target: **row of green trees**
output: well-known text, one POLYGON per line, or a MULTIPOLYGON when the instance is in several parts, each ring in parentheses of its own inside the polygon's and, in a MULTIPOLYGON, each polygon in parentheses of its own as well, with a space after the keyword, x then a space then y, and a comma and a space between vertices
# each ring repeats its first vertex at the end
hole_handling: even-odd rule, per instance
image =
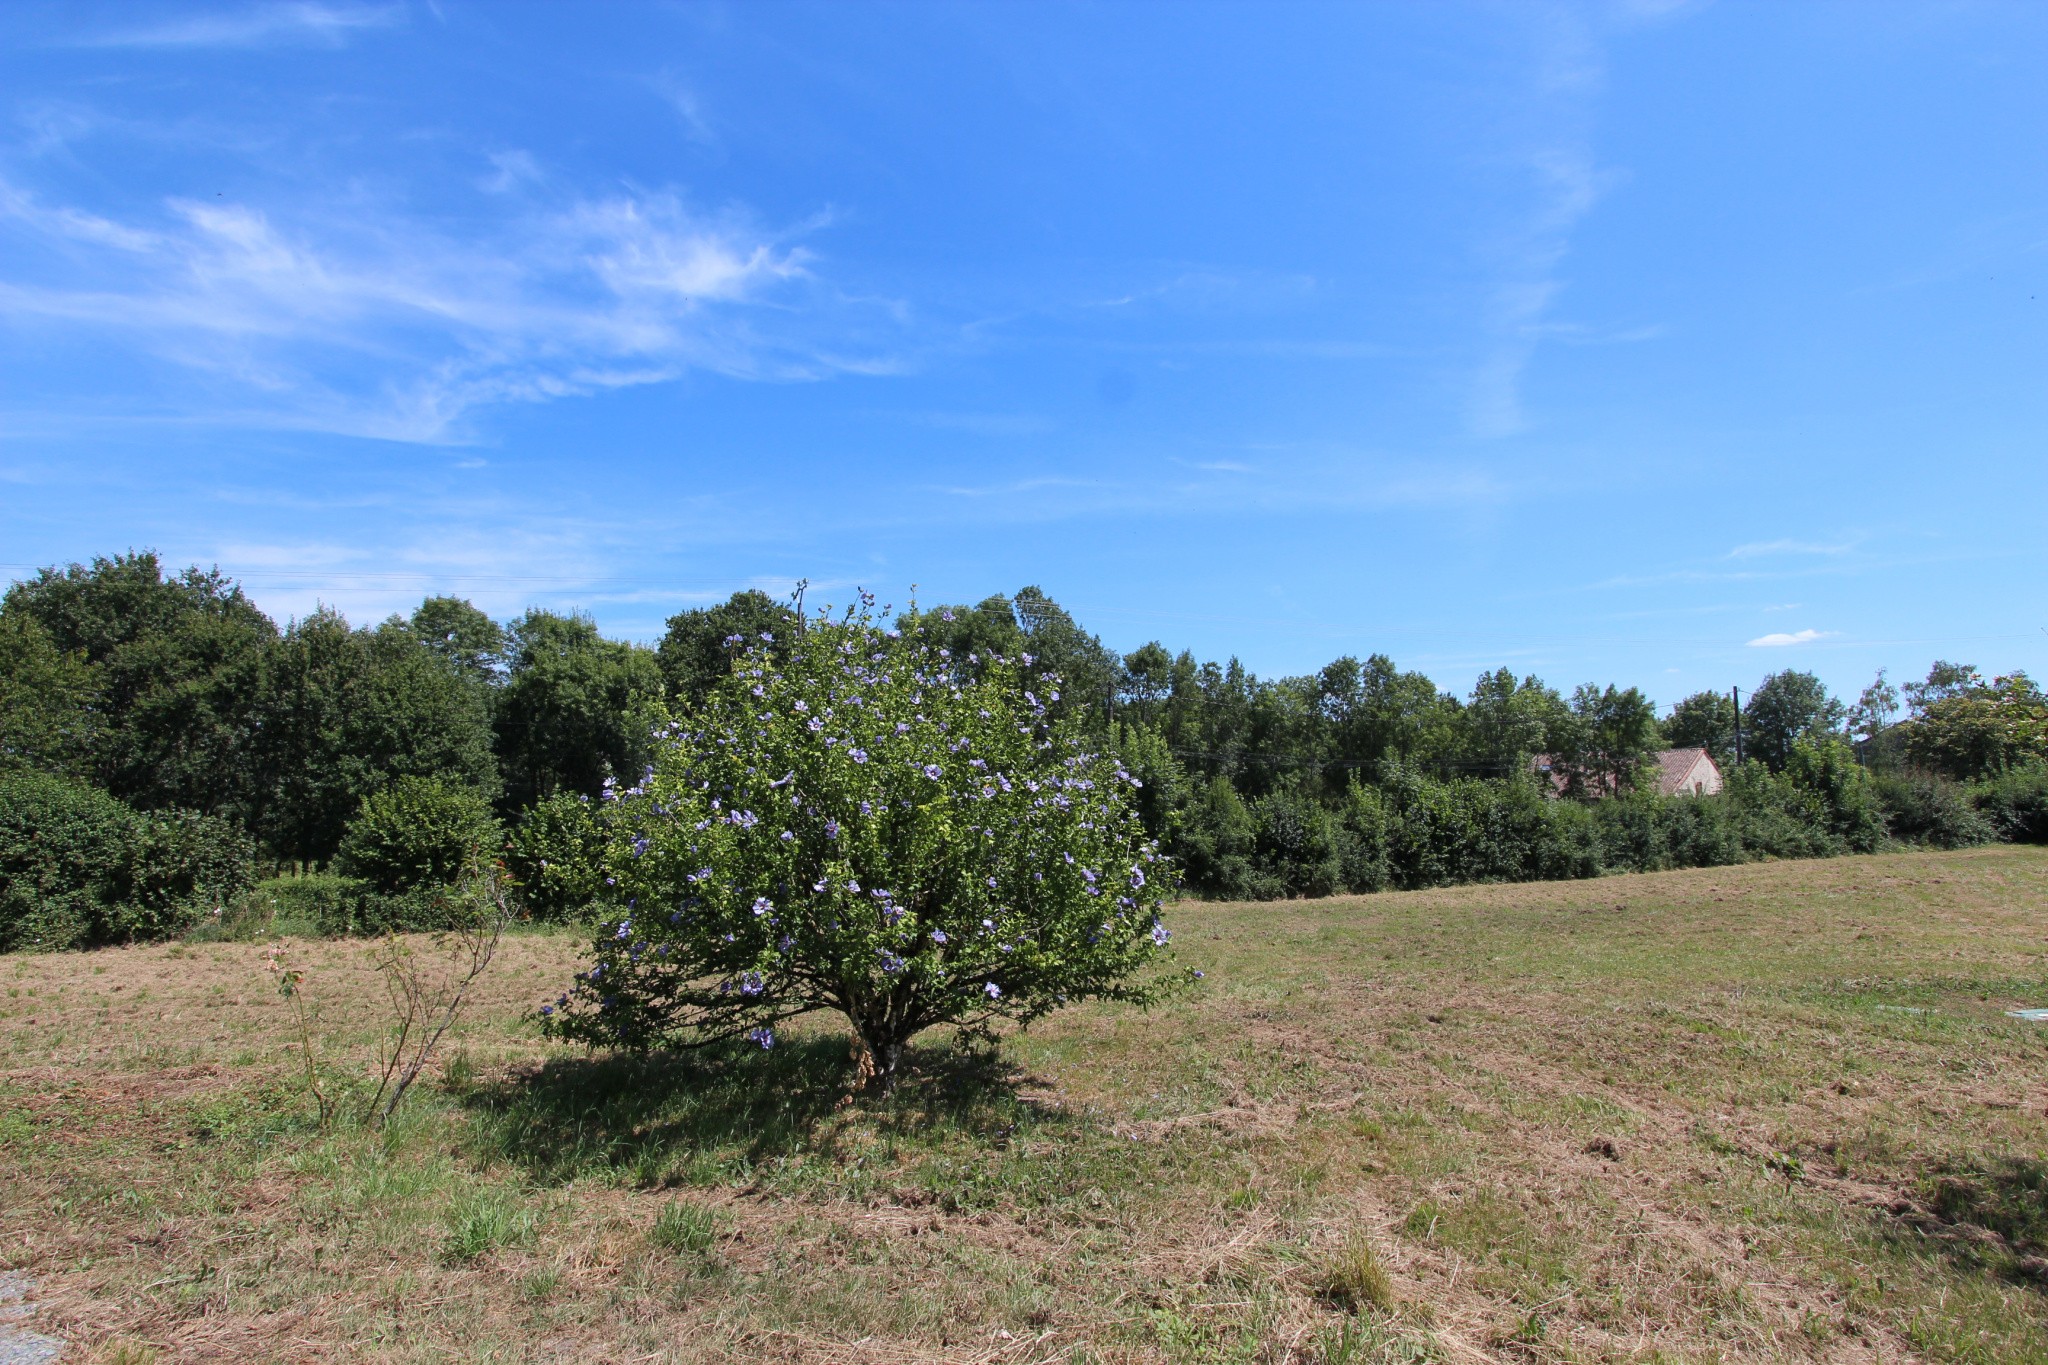
MULTIPOLYGON (((1338 659, 1314 674, 1272 680, 1153 643, 1118 656, 1041 591, 923 611, 924 633, 971 672, 993 657, 1027 659, 1020 676, 1049 710, 1116 751, 1142 780, 1141 813, 1199 894, 1267 896, 1491 878, 1574 876, 1607 869, 1870 847, 1889 836, 1948 842, 2029 835, 2036 766, 2048 752, 2048 706, 2024 674, 1991 679, 1947 662, 1899 693, 1881 677, 1851 706, 1832 698, 1812 674, 1776 672, 1750 692, 1739 718, 1744 767, 1734 764, 1738 716, 1726 693, 1688 696, 1662 718, 1638 689, 1588 684, 1566 692, 1504 668, 1481 675, 1463 698, 1383 656, 1338 659), (1647 759, 1664 745, 1706 746, 1733 776, 1727 798, 1692 807, 1658 800, 1647 759)), ((459 598, 430 597, 409 615, 358 627, 326 608, 280 628, 217 570, 167 574, 146 552, 46 570, 14 584, 0 603, 0 770, 72 783, 153 821, 181 820, 213 847, 241 847, 274 864, 342 871, 377 901, 331 910, 335 923, 388 922, 449 876, 450 848, 502 848, 536 913, 574 916, 606 895, 596 856, 606 837, 596 798, 610 779, 632 780, 646 767, 660 718, 693 714, 730 669, 734 642, 787 636, 796 612, 756 591, 673 617, 656 647, 606 639, 587 616, 532 610, 503 624, 459 598)), ((59 818, 56 788, 13 783, 0 792, 24 829, 59 818)), ((194 913, 229 893, 225 882, 182 873, 194 913)), ((47 885, 56 873, 7 871, 34 852, 0 850, 8 886, 47 885)))

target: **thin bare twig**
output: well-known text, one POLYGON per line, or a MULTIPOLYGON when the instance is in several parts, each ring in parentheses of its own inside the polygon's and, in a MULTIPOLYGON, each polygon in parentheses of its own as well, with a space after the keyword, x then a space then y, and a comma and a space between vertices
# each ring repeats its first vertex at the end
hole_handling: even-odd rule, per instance
POLYGON ((376 952, 373 962, 383 978, 395 1021, 383 1059, 381 1081, 367 1108, 373 1127, 387 1123, 466 1005, 472 987, 489 967, 512 913, 501 868, 494 863, 471 868, 459 889, 454 929, 435 935, 434 944, 449 961, 445 974, 427 968, 412 943, 390 933, 376 952))

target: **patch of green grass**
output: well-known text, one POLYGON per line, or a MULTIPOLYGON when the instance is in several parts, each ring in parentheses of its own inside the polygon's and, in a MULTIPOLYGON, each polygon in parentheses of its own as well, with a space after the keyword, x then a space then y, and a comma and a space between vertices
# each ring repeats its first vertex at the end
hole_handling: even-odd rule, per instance
POLYGON ((716 1219, 710 1210, 699 1205, 671 1201, 660 1210, 648 1234, 649 1242, 658 1247, 677 1254, 703 1254, 712 1248, 716 1240, 716 1219))
POLYGON ((485 1189, 470 1194, 457 1201, 445 1220, 441 1256, 448 1265, 462 1265, 477 1261, 504 1247, 526 1241, 533 1235, 539 1220, 536 1212, 520 1206, 503 1191, 485 1189))

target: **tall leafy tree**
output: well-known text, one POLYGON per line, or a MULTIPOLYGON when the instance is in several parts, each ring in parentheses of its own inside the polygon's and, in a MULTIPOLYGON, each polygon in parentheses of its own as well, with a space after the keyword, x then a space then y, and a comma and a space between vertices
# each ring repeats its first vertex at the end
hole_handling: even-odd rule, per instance
POLYGON ((1532 674, 1518 681, 1510 669, 1503 667, 1480 676, 1461 714, 1463 767, 1475 776, 1508 777, 1527 772, 1531 756, 1546 750, 1569 709, 1559 693, 1532 674))
POLYGON ((460 675, 475 682, 489 684, 497 682, 503 669, 506 634, 501 626, 467 600, 448 596, 434 596, 426 598, 410 617, 407 627, 433 652, 460 675))
POLYGON ((400 777, 434 778, 490 796, 498 791, 486 694, 449 667, 442 656, 405 624, 388 623, 376 629, 353 629, 339 614, 324 608, 293 624, 272 654, 263 680, 256 768, 260 780, 257 828, 282 857, 315 861, 330 859, 366 796, 382 791, 400 777))
MULTIPOLYGON (((1023 648, 1024 634, 1010 598, 994 594, 973 607, 944 605, 922 612, 913 619, 933 646, 947 649, 952 659, 971 661, 967 669, 977 677, 986 671, 990 658, 1011 656, 1023 648)), ((912 622, 912 617, 899 618, 899 630, 912 622)))
MULTIPOLYGON (((1388 760, 1434 764, 1449 757, 1456 747, 1459 707, 1455 698, 1444 696, 1425 674, 1400 671, 1388 656, 1375 653, 1362 663, 1347 655, 1326 666, 1315 679, 1315 710, 1328 727, 1330 757, 1351 764, 1388 760)), ((1333 789, 1341 792, 1348 783, 1348 770, 1333 773, 1333 789)))
POLYGON ((2048 698, 2024 671, 1969 686, 1925 704, 1921 715, 1905 727, 1907 754, 1918 765, 1962 780, 1994 776, 2026 763, 2048 761, 2048 698))
POLYGON ((1052 715, 1087 715, 1086 725, 1098 734, 1107 732, 1119 664, 1117 657, 1077 624, 1072 616, 1037 586, 1021 588, 1011 604, 1025 637, 1022 649, 1033 657, 1025 676, 1034 682, 1057 677, 1058 682, 1044 689, 1052 715))
POLYGON ((668 618, 666 633, 654 653, 669 701, 680 709, 691 709, 699 703, 731 669, 732 647, 727 642, 733 637, 756 644, 763 633, 781 636, 796 624, 795 611, 787 604, 778 602, 759 590, 749 589, 734 593, 728 600, 713 607, 689 610, 668 618))
POLYGON ((1124 720, 1151 727, 1160 723, 1166 703, 1172 694, 1174 683, 1174 658, 1159 642, 1153 641, 1123 656, 1119 691, 1124 720))
POLYGON ((1937 659, 1923 681, 1907 683, 1903 689, 1905 700, 1913 715, 1919 715, 1936 702, 1960 697, 1984 682, 1976 666, 1937 659))
POLYGON ((1702 691, 1688 696, 1677 702, 1662 723, 1664 743, 1677 748, 1704 747, 1717 764, 1725 766, 1733 761, 1737 714, 1733 697, 1714 691, 1702 691))
POLYGON ((1202 687, 1202 670, 1191 652, 1184 650, 1173 659, 1168 678, 1167 692, 1160 714, 1159 725, 1169 747, 1186 762, 1199 762, 1199 753, 1205 746, 1203 732, 1207 700, 1202 687))
POLYGON ((278 635, 273 624, 235 584, 217 571, 192 568, 166 579, 154 552, 140 552, 44 570, 8 589, 3 612, 36 620, 58 652, 82 659, 90 670, 94 712, 89 767, 92 780, 133 806, 145 809, 181 807, 209 813, 244 814, 251 801, 249 748, 264 658, 278 635))
POLYGON ((564 615, 536 609, 519 618, 511 627, 510 669, 497 703, 496 741, 510 805, 525 806, 565 791, 597 797, 607 776, 636 777, 649 758, 651 728, 661 700, 664 679, 654 651, 603 637, 587 614, 564 615))
POLYGON ((1802 738, 1820 741, 1838 732, 1846 718, 1846 708, 1828 692, 1824 684, 1812 673, 1788 670, 1768 675, 1755 690, 1744 709, 1743 729, 1745 757, 1759 759, 1774 771, 1782 771, 1791 757, 1793 746, 1802 738))
POLYGON ((1651 702, 1636 688, 1620 689, 1588 683, 1575 689, 1570 705, 1572 719, 1558 754, 1570 794, 1582 798, 1624 794, 1638 787, 1645 765, 1662 738, 1651 702))
POLYGON ((24 612, 0 611, 0 770, 29 769, 80 777, 89 772, 98 717, 94 672, 81 653, 61 651, 42 624, 24 612))

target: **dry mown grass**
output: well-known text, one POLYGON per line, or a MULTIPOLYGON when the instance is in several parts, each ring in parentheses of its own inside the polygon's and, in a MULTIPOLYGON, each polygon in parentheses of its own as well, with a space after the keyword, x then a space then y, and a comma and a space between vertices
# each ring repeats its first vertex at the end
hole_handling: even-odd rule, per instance
MULTIPOLYGON (((1160 1013, 1072 1010, 990 1057, 932 1046, 893 1105, 849 1101, 844 1045, 826 1029, 767 1054, 642 1063, 594 1060, 541 1043, 520 1019, 567 977, 579 944, 559 935, 510 940, 476 1012, 390 1131, 317 1131, 296 1076, 289 1015, 252 944, 193 945, 0 960, 0 1259, 39 1282, 38 1323, 93 1359, 1080 1361, 2048 1360, 2048 1168, 2041 1163, 2048 1035, 2003 1010, 2048 1001, 2048 851, 1998 848, 1257 906, 1184 906, 1175 917, 1182 958, 1209 971, 1202 996, 1160 1013)), ((329 1085, 360 1085, 380 1020, 362 944, 296 944, 319 1015, 329 1085)))

